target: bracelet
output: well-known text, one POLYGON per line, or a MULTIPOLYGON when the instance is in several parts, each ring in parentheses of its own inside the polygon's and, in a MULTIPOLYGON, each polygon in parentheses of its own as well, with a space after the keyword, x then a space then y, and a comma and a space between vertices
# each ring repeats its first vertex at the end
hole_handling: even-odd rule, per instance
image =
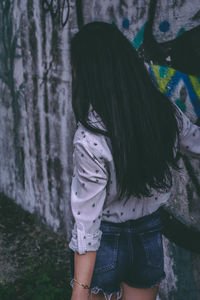
POLYGON ((85 289, 90 289, 90 287, 86 284, 79 283, 76 279, 73 279, 73 281, 77 283, 77 284, 81 286, 85 289))

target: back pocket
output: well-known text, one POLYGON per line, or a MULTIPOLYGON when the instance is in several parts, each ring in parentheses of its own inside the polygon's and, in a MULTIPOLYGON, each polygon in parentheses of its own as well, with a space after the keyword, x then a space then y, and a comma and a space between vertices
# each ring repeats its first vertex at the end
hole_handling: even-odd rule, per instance
POLYGON ((139 233, 140 238, 145 252, 147 265, 153 267, 160 267, 164 262, 163 247, 162 234, 160 230, 155 230, 153 231, 148 231, 143 233, 139 233))
POLYGON ((96 260, 95 264, 94 273, 101 272, 109 271, 115 269, 117 264, 118 249, 120 233, 110 233, 104 232, 101 239, 100 246, 97 252, 96 260))

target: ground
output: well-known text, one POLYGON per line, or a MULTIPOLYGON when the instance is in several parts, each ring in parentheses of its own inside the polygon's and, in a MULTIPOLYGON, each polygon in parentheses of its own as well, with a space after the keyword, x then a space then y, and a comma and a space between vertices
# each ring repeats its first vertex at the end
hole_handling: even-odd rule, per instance
POLYGON ((70 300, 71 290, 69 284, 69 252, 65 238, 54 233, 43 224, 36 217, 25 211, 6 197, 0 194, 0 300, 14 299, 29 300, 70 300))

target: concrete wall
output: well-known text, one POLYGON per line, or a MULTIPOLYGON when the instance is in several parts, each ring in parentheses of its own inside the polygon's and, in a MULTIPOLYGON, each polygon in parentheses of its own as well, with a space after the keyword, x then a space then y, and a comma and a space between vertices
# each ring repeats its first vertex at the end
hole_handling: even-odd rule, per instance
POLYGON ((13 1, 9 0, 1 3, 1 32, 2 38, 5 42, 1 43, 0 50, 2 60, 0 62, 1 66, 0 71, 1 78, 0 87, 0 125, 1 129, 0 136, 0 165, 0 190, 13 199, 24 208, 31 212, 35 212, 56 231, 69 229, 71 220, 69 207, 70 187, 70 176, 72 172, 72 137, 75 127, 71 106, 71 83, 70 66, 68 53, 69 41, 69 23, 64 25, 69 9, 64 0, 64 7, 48 7, 48 1, 13 1), (15 38, 16 44, 11 46, 15 38))
MULTIPOLYGON (((0 3, 0 34, 2 42, 0 46, 0 184, 0 191, 10 197, 28 211, 37 213, 44 222, 58 232, 64 232, 69 236, 71 225, 71 214, 69 205, 70 193, 70 179, 72 172, 72 139, 75 129, 75 124, 71 106, 71 73, 69 58, 69 45, 70 37, 78 31, 76 15, 76 1, 56 1, 42 0, 7 0, 0 3)), ((200 255, 183 249, 165 239, 165 266, 167 277, 162 284, 159 297, 164 300, 196 300, 200 299, 200 255)), ((136 50, 141 45, 145 23, 147 19, 149 0, 103 0, 83 0, 83 11, 84 23, 99 20, 115 23, 132 42, 136 50)), ((186 158, 180 162, 183 168, 182 176, 175 174, 175 184, 173 194, 168 205, 169 210, 186 224, 192 224, 195 228, 200 229, 199 218, 200 214, 199 193, 200 180, 199 176, 200 162, 196 159, 186 158)), ((161 91, 166 94, 182 108, 193 122, 200 116, 200 79, 167 67, 151 65, 150 72, 161 91)), ((158 0, 154 25, 154 35, 159 42, 166 41, 200 24, 200 4, 199 0, 188 1, 184 0, 158 0)))

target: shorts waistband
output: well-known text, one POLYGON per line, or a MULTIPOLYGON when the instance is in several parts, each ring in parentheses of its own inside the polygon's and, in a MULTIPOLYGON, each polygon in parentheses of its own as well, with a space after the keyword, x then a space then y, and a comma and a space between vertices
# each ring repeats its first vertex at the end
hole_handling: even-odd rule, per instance
POLYGON ((149 221, 154 217, 160 217, 160 209, 159 207, 156 211, 150 214, 144 216, 137 219, 129 220, 124 222, 118 223, 111 222, 107 221, 102 221, 102 223, 107 224, 113 227, 117 227, 121 228, 125 227, 142 225, 144 222, 148 222, 149 221))

